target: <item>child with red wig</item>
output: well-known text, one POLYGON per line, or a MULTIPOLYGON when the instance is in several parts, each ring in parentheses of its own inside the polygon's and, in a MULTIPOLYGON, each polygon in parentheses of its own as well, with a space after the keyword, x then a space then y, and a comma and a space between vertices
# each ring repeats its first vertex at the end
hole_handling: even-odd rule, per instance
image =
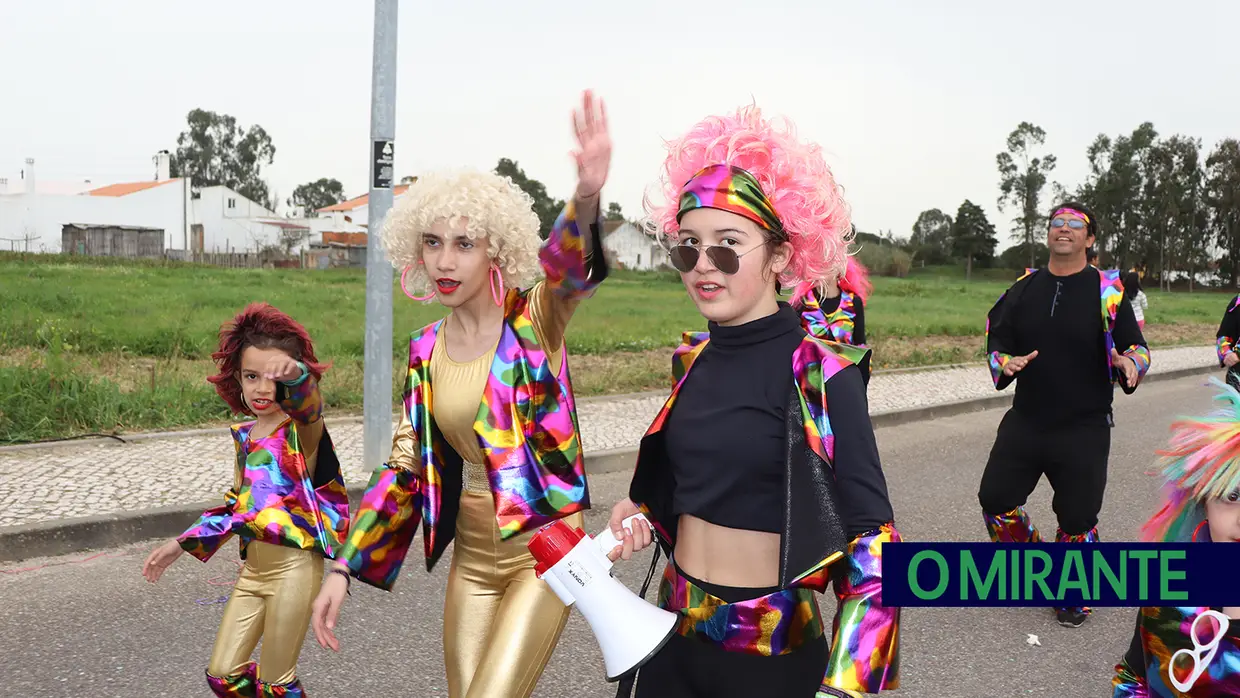
POLYGON ((289 316, 265 303, 253 303, 221 328, 219 348, 212 356, 220 371, 208 379, 231 410, 255 418, 231 427, 236 456, 233 468, 233 487, 224 495, 224 505, 207 510, 185 533, 153 550, 144 565, 143 576, 153 584, 184 551, 206 563, 235 533, 245 565, 225 609, 205 675, 209 686, 219 697, 305 696, 295 668, 310 620, 311 606, 323 576, 323 558, 334 558, 349 529, 348 500, 338 459, 322 417, 322 402, 318 382, 327 366, 319 363, 306 330, 289 316), (261 637, 264 644, 258 664, 249 660, 261 637))
POLYGON ((808 332, 797 309, 779 299, 780 288, 821 289, 846 274, 851 215, 818 146, 798 141, 789 123, 782 128, 753 107, 705 119, 668 148, 662 204, 647 204, 655 228, 696 307, 708 323, 708 332, 687 333, 673 360, 674 389, 642 440, 628 498, 614 505, 609 525, 621 543, 609 557, 626 559, 652 541, 652 530, 639 519, 628 532, 620 522, 640 510, 653 524, 660 548, 669 558, 658 593, 658 605, 681 616, 676 634, 639 670, 636 695, 662 698, 752 696, 854 696, 898 687, 899 610, 881 603, 883 544, 899 540, 868 410, 863 372, 870 351, 808 332), (816 596, 832 583, 839 603, 833 624, 822 618, 816 596))

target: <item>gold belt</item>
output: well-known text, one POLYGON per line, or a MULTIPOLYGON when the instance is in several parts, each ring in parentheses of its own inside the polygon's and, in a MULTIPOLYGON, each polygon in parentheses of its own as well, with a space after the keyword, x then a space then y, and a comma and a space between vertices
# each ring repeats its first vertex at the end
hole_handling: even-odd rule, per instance
POLYGON ((464 490, 479 493, 490 493, 491 490, 487 473, 487 467, 482 464, 478 464, 467 461, 463 461, 463 469, 462 474, 464 490))

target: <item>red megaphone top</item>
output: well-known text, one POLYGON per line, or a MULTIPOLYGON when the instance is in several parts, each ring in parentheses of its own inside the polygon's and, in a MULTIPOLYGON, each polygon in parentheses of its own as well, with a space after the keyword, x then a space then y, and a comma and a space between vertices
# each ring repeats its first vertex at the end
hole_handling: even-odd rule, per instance
POLYGON ((575 547, 586 535, 581 529, 571 527, 562 520, 557 520, 544 526, 532 537, 527 546, 536 562, 535 571, 537 576, 541 578, 544 573, 555 565, 575 547))

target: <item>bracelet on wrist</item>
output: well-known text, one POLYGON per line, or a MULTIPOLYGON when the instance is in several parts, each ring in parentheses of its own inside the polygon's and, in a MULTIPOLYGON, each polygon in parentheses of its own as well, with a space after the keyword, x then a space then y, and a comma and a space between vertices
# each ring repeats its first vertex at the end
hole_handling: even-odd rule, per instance
POLYGON ((346 593, 351 596, 351 575, 346 571, 340 568, 332 567, 328 572, 332 574, 337 574, 344 577, 346 580, 346 593))

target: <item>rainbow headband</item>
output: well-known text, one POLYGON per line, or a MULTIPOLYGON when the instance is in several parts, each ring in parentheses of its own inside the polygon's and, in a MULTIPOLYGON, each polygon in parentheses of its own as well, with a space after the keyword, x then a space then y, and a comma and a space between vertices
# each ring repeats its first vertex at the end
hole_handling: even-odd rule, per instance
POLYGON ((745 217, 765 229, 775 233, 784 234, 783 226, 770 201, 753 175, 739 167, 723 164, 707 165, 697 172, 682 188, 677 215, 677 224, 688 211, 703 208, 711 208, 723 210, 745 217))
POLYGON ((1091 219, 1087 214, 1071 208, 1064 207, 1056 210, 1051 217, 1052 219, 1061 214, 1066 213, 1078 216, 1089 226, 1091 223, 1091 219))

